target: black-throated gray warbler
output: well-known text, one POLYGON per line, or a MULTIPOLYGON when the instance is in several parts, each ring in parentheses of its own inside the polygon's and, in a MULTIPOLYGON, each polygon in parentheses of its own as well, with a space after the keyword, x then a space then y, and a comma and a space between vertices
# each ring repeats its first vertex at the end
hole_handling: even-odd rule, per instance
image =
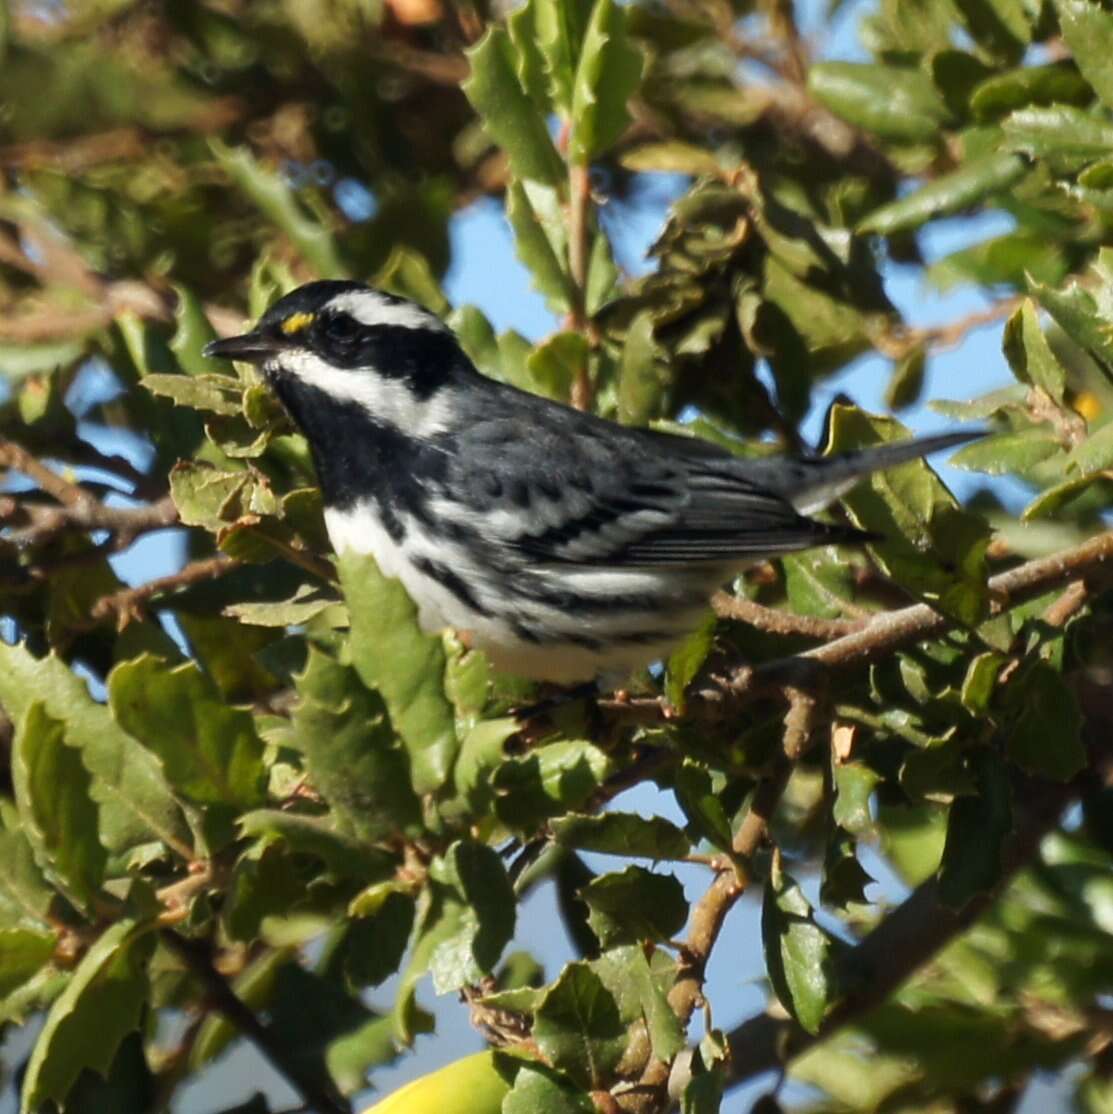
POLYGON ((424 629, 455 628, 507 673, 565 683, 620 676, 660 658, 701 621, 713 590, 754 560, 823 544, 864 542, 868 534, 806 518, 848 489, 859 477, 967 440, 970 434, 945 434, 823 459, 742 459, 711 443, 679 435, 628 428, 496 382, 478 373, 445 323, 417 304, 355 282, 319 281, 301 287, 277 301, 249 333, 208 344, 205 355, 256 363, 310 443, 322 489, 328 533, 335 549, 372 553, 383 573, 400 579, 417 606, 424 629))

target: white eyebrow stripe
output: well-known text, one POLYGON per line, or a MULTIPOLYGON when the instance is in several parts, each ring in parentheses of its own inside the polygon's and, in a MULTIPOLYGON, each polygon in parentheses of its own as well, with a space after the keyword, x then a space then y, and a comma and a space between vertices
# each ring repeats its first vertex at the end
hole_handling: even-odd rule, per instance
POLYGON ((340 310, 366 326, 391 326, 415 329, 434 329, 440 332, 446 332, 447 328, 434 314, 416 304, 408 302, 395 302, 372 290, 344 292, 329 300, 325 308, 340 310))

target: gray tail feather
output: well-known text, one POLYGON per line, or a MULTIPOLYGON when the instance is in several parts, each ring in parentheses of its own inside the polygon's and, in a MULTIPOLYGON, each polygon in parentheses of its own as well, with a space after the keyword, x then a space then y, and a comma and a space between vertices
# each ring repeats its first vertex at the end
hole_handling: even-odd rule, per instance
POLYGON ((785 471, 775 488, 803 515, 815 513, 851 489, 859 479, 869 474, 896 466, 975 439, 984 435, 982 431, 966 431, 933 435, 901 442, 885 444, 828 457, 796 462, 800 467, 785 471))

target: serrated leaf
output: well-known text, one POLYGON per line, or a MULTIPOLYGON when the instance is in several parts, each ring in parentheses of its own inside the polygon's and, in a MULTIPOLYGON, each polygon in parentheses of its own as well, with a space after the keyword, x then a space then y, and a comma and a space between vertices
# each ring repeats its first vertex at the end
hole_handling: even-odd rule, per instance
POLYGON ((716 617, 712 614, 708 616, 700 627, 683 641, 670 655, 667 662, 666 679, 666 696, 671 706, 679 713, 683 713, 686 703, 686 691, 689 684, 693 681, 706 660, 711 650, 717 625, 716 617))
POLYGON ((149 997, 146 965, 154 946, 154 937, 145 927, 123 919, 108 927, 85 953, 65 989, 51 1007, 31 1055, 23 1082, 21 1111, 31 1114, 52 1100, 61 1104, 82 1071, 86 1069, 105 1074, 123 1037, 138 1028, 149 997))
POLYGON ((53 933, 35 931, 25 928, 2 928, 0 932, 0 997, 6 998, 26 983, 46 965, 53 955, 56 939, 53 933))
POLYGON ((64 723, 50 716, 41 702, 32 702, 18 724, 12 750, 12 778, 21 821, 40 866, 52 876, 71 899, 86 909, 93 904, 103 882, 108 853, 100 840, 98 810, 90 795, 90 777, 77 750, 64 743, 64 723))
POLYGON ((349 877, 368 882, 392 877, 396 865, 395 858, 388 852, 370 848, 336 829, 328 817, 303 815, 274 809, 261 809, 245 813, 238 818, 238 827, 245 838, 280 841, 294 853, 312 856, 320 860, 330 872, 340 877, 349 877))
POLYGON ((265 167, 255 159, 247 146, 233 148, 214 140, 209 144, 217 161, 236 187, 257 206, 264 215, 287 235, 294 246, 321 277, 341 278, 345 272, 331 231, 306 213, 299 204, 291 188, 277 171, 265 167))
POLYGON ((36 860, 33 847, 26 833, 17 826, 19 822, 18 813, 13 806, 11 817, 6 821, 10 829, 0 831, 0 862, 4 862, 4 870, 0 872, 0 918, 5 927, 41 930, 49 927, 48 913, 56 895, 55 891, 48 883, 36 860))
POLYGON ((573 384, 579 376, 587 372, 590 347, 582 334, 560 331, 534 348, 526 360, 531 389, 536 393, 548 398, 567 403, 570 398, 573 384))
POLYGON ((628 1025, 639 1020, 644 1020, 654 1056, 663 1062, 670 1062, 686 1044, 684 1029, 668 1002, 667 991, 675 981, 677 970, 675 965, 664 960, 661 952, 654 953, 655 966, 652 970, 642 945, 633 944, 608 950, 590 963, 591 968, 599 977, 616 1000, 622 1021, 628 1025))
POLYGON ((654 337, 653 314, 647 310, 636 315, 626 333, 619 370, 618 401, 618 420, 626 425, 643 426, 652 419, 661 416, 665 382, 657 367, 657 347, 654 337))
POLYGON ((815 922, 810 904, 794 880, 775 866, 766 885, 763 899, 761 925, 767 972, 779 1000, 808 1033, 816 1034, 835 997, 833 940, 815 922))
POLYGON ((107 849, 119 853, 155 838, 188 855, 192 840, 182 809, 172 793, 156 758, 120 729, 105 706, 92 701, 84 683, 54 655, 36 660, 23 646, 0 643, 0 702, 14 721, 22 718, 32 700, 41 700, 48 714, 64 723, 67 742, 78 748, 84 765, 92 776, 91 795, 100 807, 101 834, 107 849))
POLYGON ((1071 63, 1060 62, 1041 66, 1024 65, 1000 74, 989 76, 975 87, 970 97, 970 107, 976 117, 982 120, 995 119, 1011 111, 1028 106, 1048 106, 1057 104, 1084 105, 1092 99, 1092 91, 1071 63))
POLYGON ((1066 165, 1078 165, 1106 156, 1113 145, 1113 124, 1097 116, 1066 105, 1047 106, 1016 110, 1003 120, 1004 144, 1008 149, 1025 153, 1035 158, 1052 157, 1067 160, 1066 165))
POLYGON ((588 923, 604 948, 630 943, 672 939, 683 927, 689 914, 682 885, 671 875, 657 874, 637 866, 631 866, 622 871, 598 876, 581 889, 580 897, 590 910, 588 923))
POLYGON ((176 667, 147 654, 117 666, 108 677, 109 700, 114 716, 126 732, 159 757, 168 781, 185 797, 197 805, 226 805, 241 811, 257 807, 265 801, 265 776, 262 744, 256 733, 250 712, 228 705, 219 691, 192 661, 176 667))
POLYGON ((785 586, 791 610, 796 614, 835 618, 845 615, 847 604, 853 605, 853 570, 834 547, 824 547, 784 556, 781 561, 785 577, 785 586))
POLYGON ((722 802, 714 791, 710 774, 700 764, 686 760, 675 773, 673 787, 677 801, 689 823, 699 837, 705 838, 721 851, 730 852, 732 840, 731 825, 722 802))
POLYGON ((578 1086, 592 1090, 607 1087, 613 1070, 625 1049, 627 1035, 615 1000, 594 971, 586 963, 578 962, 566 966, 558 979, 547 991, 536 1009, 533 1037, 548 1063, 567 1075, 578 1086))
POLYGON ((1034 427, 1024 430, 989 436, 962 448, 949 461, 953 467, 994 475, 1024 474, 1063 451, 1062 443, 1057 435, 1047 427, 1034 427))
POLYGON ((206 412, 227 416, 240 415, 242 410, 242 387, 238 381, 227 376, 199 373, 190 376, 182 375, 153 373, 143 377, 142 385, 154 394, 171 399, 175 404, 206 412))
POLYGON ((657 860, 682 860, 690 854, 691 848, 688 839, 681 830, 665 818, 656 816, 647 818, 630 813, 609 812, 597 815, 569 814, 556 819, 549 825, 558 844, 581 850, 657 860))
POLYGON ((613 145, 630 119, 627 103, 640 83, 643 64, 642 52, 628 36, 626 9, 611 0, 595 0, 580 52, 572 94, 572 132, 569 143, 569 160, 584 165, 613 145))
POLYGON ((1007 190, 1027 173, 1027 163, 1020 156, 1008 153, 994 153, 965 163, 955 170, 941 176, 895 201, 874 210, 858 226, 857 232, 888 235, 918 227, 930 220, 963 210, 996 193, 1007 190))
POLYGON ((592 0, 533 0, 529 6, 535 11, 537 44, 543 56, 552 100, 563 117, 568 118, 572 111, 575 80, 586 30, 592 11, 592 0))
POLYGON ((422 633, 418 623, 416 608, 399 580, 383 576, 372 557, 348 551, 338 557, 338 571, 352 622, 351 644, 354 667, 365 684, 381 693, 390 714, 391 721, 410 755, 412 784, 418 795, 436 791, 447 779, 458 751, 453 710, 444 692, 445 654, 441 638, 422 633))
POLYGON ((1054 6, 1058 16, 1060 29, 1075 61, 1085 78, 1108 108, 1113 108, 1113 15, 1107 7, 1094 0, 1054 0, 1054 6))
POLYGON ((812 66, 808 73, 808 88, 812 95, 838 116, 884 138, 899 141, 930 141, 935 139, 947 114, 946 107, 926 74, 919 70, 865 63, 841 62, 822 62, 812 66))
POLYGON ((343 665, 311 645, 305 669, 295 680, 300 700, 293 713, 292 724, 297 747, 302 751, 311 782, 328 802, 340 830, 368 842, 404 833, 413 835, 421 830, 420 804, 411 786, 410 764, 406 750, 398 745, 387 711, 379 694, 365 687, 353 668, 343 665))
POLYGON ((604 780, 612 767, 604 752, 593 744, 582 740, 566 740, 537 747, 527 755, 507 760, 498 767, 492 780, 497 815, 502 822, 519 829, 528 829, 550 817, 582 805, 604 780))
POLYGON ((520 84, 516 68, 516 53, 507 31, 496 25, 491 25, 479 43, 467 52, 472 74, 461 86, 481 119, 486 130, 506 153, 516 177, 557 184, 564 179, 564 165, 551 140, 544 115, 520 84))

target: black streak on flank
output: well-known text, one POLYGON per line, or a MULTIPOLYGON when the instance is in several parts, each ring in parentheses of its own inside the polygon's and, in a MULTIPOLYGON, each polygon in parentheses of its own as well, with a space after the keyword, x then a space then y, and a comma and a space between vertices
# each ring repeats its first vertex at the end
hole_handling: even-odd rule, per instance
POLYGON ((268 377, 282 402, 309 440, 326 508, 346 511, 367 498, 377 501, 386 531, 397 544, 406 535, 402 517, 408 514, 427 521, 426 490, 414 477, 419 474, 435 482, 443 471, 443 455, 429 452, 423 446, 391 426, 376 421, 355 402, 339 400, 293 376, 271 373, 268 377))
POLYGON ((444 564, 427 557, 420 557, 414 560, 414 564, 417 569, 447 589, 472 611, 484 617, 491 618, 493 613, 480 602, 464 580, 444 564))

